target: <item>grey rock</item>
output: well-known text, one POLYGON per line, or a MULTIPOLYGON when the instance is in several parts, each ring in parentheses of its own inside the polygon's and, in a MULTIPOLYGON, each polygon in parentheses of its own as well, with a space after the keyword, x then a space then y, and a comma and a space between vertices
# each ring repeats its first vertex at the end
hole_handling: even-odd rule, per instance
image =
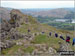
POLYGON ((49 50, 48 50, 50 54, 55 54, 56 52, 56 50, 51 47, 49 47, 49 50))
POLYGON ((72 51, 71 47, 70 47, 69 43, 63 43, 59 42, 60 46, 59 51, 72 51))

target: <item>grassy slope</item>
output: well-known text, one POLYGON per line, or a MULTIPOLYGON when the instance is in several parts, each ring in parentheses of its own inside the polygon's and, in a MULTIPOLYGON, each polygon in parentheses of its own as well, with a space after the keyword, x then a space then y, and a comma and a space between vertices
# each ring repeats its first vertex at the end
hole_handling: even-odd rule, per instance
MULTIPOLYGON (((62 43, 66 43, 64 41, 59 38, 55 38, 54 35, 55 31, 56 32, 60 34, 63 34, 65 39, 65 36, 68 32, 72 37, 73 33, 72 31, 67 31, 59 29, 57 29, 51 26, 49 26, 45 24, 43 24, 37 23, 36 19, 35 21, 33 17, 29 16, 29 18, 30 24, 27 24, 23 23, 21 27, 17 27, 16 30, 20 31, 18 32, 25 34, 23 33, 27 33, 28 27, 31 31, 31 33, 40 32, 45 31, 45 34, 43 35, 39 34, 41 35, 35 36, 35 37, 31 42, 31 43, 36 44, 42 44, 43 43, 49 45, 47 46, 51 46, 55 49, 58 50, 59 49, 59 45, 58 42, 61 41, 62 43), (48 33, 51 32, 53 33, 52 36, 48 38, 48 33)), ((2 51, 2 53, 7 54, 13 54, 18 51, 18 49, 22 48, 20 49, 25 53, 26 52, 30 52, 31 53, 35 48, 34 47, 30 47, 26 48, 23 46, 13 46, 12 48, 8 48, 8 49, 2 51)), ((72 38, 71 41, 72 43, 72 38)))
POLYGON ((49 46, 50 46, 57 50, 59 49, 59 45, 58 42, 60 41, 66 43, 64 41, 59 38, 51 37, 53 36, 49 37, 47 35, 43 35, 39 34, 41 35, 36 36, 32 42, 32 43, 37 44, 47 44, 49 48, 49 46))
MULTIPOLYGON (((23 24, 23 27, 22 27, 18 29, 20 32, 27 33, 27 29, 30 28, 31 29, 31 33, 44 31, 45 33, 45 35, 41 35, 34 37, 36 38, 33 42, 38 44, 40 41, 40 43, 43 42, 41 43, 47 42, 47 44, 53 44, 54 45, 55 43, 55 46, 60 46, 58 44, 58 42, 59 40, 63 42, 60 38, 57 39, 56 37, 54 40, 54 34, 56 31, 59 35, 60 34, 64 35, 64 38, 66 38, 66 34, 70 34, 71 38, 71 42, 72 44, 73 32, 73 31, 64 30, 60 29, 57 29, 51 26, 44 24, 38 24, 35 22, 35 23, 30 25, 26 24, 23 24), (51 38, 49 40, 47 36, 48 36, 49 32, 52 32, 53 34, 51 38), (42 39, 42 37, 43 37, 43 38, 42 39), (54 41, 54 42, 53 43, 53 41, 54 41)), ((34 22, 34 21, 35 20, 31 21, 32 22, 34 22)), ((32 16, 31 19, 33 19, 32 16)), ((57 48, 58 47, 56 47, 56 48, 57 48)))
POLYGON ((24 52, 22 54, 28 53, 32 53, 32 52, 35 48, 31 46, 26 48, 24 46, 20 46, 16 45, 11 48, 4 49, 2 52, 2 54, 9 55, 18 54, 20 54, 16 52, 19 52, 20 49, 20 52, 24 52))

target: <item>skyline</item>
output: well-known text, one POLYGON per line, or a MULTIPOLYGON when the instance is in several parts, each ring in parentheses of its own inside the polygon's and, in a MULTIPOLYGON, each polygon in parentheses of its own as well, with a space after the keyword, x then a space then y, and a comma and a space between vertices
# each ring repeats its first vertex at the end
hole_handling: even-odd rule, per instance
POLYGON ((70 8, 70 7, 74 8, 74 1, 1 1, 1 7, 6 7, 18 9, 22 9, 35 8, 70 8))

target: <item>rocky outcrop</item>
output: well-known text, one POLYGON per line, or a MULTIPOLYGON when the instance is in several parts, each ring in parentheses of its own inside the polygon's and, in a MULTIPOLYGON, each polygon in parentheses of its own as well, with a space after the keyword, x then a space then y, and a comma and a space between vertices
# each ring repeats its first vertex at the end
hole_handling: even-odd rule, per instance
POLYGON ((3 42, 0 42, 0 48, 1 50, 12 47, 14 44, 15 46, 15 42, 14 42, 10 40, 7 40, 3 42))
POLYGON ((23 14, 18 10, 13 9, 10 14, 11 16, 10 24, 13 24, 11 25, 15 24, 16 27, 21 25, 23 23, 28 23, 29 22, 28 17, 28 16, 23 14))
MULTIPOLYGON (((24 37, 24 35, 20 34, 21 33, 17 31, 16 28, 17 27, 18 27, 25 21, 23 16, 25 16, 18 10, 12 10, 10 14, 10 18, 11 18, 9 21, 2 19, 2 23, 0 25, 1 26, 0 31, 0 37, 1 41, 0 48, 2 48, 0 49, 7 48, 11 47, 14 43, 12 42, 14 38, 14 40, 16 40, 20 38, 24 37), (5 40, 9 39, 8 40, 8 41, 5 40), (23 18, 22 19, 22 17, 23 17, 23 18)), ((30 37, 29 35, 28 37, 30 37)), ((27 18, 27 17, 26 16, 26 18, 27 18)))
POLYGON ((5 37, 6 39, 9 32, 11 29, 11 27, 9 23, 5 20, 3 20, 3 22, 1 24, 0 35, 0 37, 1 41, 5 39, 5 37))
POLYGON ((1 25, 0 34, 1 37, 0 38, 3 39, 7 37, 15 38, 18 37, 16 38, 21 37, 18 31, 13 29, 17 27, 19 27, 25 20, 21 17, 24 16, 19 10, 15 10, 13 9, 10 13, 10 15, 11 19, 9 21, 2 19, 2 23, 0 25, 1 25))
MULTIPOLYGON (((22 37, 20 33, 14 28, 13 29, 12 25, 7 22, 8 23, 4 22, 1 24, 1 28, 0 31, 1 29, 0 36, 1 40, 3 40, 9 37, 10 39, 14 39, 12 38, 17 39, 19 38, 17 37, 22 37)), ((14 24, 14 26, 15 26, 15 25, 14 24)))
POLYGON ((9 39, 13 39, 16 40, 23 37, 23 35, 19 33, 16 29, 12 28, 9 33, 9 37, 12 37, 9 39))
POLYGON ((12 46, 16 44, 17 45, 22 45, 22 43, 20 42, 15 43, 17 42, 13 42, 13 40, 17 40, 21 38, 23 38, 28 41, 31 41, 33 39, 33 35, 28 33, 29 34, 23 34, 21 33, 17 30, 15 30, 19 27, 21 27, 21 25, 25 23, 25 24, 29 24, 30 22, 29 21, 29 17, 26 15, 22 14, 19 10, 13 9, 12 11, 11 9, 10 16, 11 19, 9 21, 2 19, 2 23, 0 25, 1 26, 0 31, 0 37, 1 41, 0 46, 0 50, 1 50, 12 47, 12 46))

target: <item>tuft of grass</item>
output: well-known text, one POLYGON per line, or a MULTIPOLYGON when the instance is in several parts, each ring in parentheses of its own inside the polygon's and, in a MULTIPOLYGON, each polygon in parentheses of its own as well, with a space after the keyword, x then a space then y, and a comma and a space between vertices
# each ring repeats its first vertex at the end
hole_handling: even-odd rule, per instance
POLYGON ((13 47, 5 49, 1 51, 1 54, 6 55, 11 55, 15 53, 15 51, 16 53, 19 48, 25 48, 22 46, 14 45, 13 47))
POLYGON ((26 24, 22 24, 22 27, 18 27, 15 29, 22 33, 26 33, 28 28, 28 25, 26 24))
POLYGON ((17 51, 19 47, 20 48, 21 47, 16 45, 10 48, 5 49, 1 51, 1 54, 6 55, 11 54, 17 51))
POLYGON ((26 53, 32 53, 35 48, 32 46, 30 46, 26 48, 22 48, 22 50, 26 53))

